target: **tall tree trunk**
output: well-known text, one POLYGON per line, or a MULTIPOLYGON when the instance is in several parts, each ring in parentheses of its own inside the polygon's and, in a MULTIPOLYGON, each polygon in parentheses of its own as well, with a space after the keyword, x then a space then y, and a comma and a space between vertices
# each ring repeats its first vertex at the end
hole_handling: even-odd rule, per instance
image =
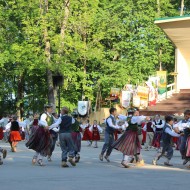
POLYGON ((56 106, 55 106, 56 104, 54 91, 53 80, 53 74, 51 68, 50 70, 51 64, 51 53, 50 49, 51 45, 50 46, 50 41, 48 33, 46 17, 46 15, 48 11, 49 6, 48 5, 48 0, 40 0, 40 8, 41 12, 42 20, 44 27, 44 36, 45 50, 44 48, 45 53, 47 68, 46 72, 47 76, 48 92, 48 103, 53 105, 53 109, 55 112, 56 106))
POLYGON ((18 78, 17 86, 18 84, 17 93, 17 100, 16 104, 17 116, 21 119, 23 117, 24 111, 24 105, 23 101, 24 95, 24 77, 22 73, 18 78))
POLYGON ((184 12, 184 0, 181 0, 181 7, 180 12, 180 16, 183 16, 184 12))

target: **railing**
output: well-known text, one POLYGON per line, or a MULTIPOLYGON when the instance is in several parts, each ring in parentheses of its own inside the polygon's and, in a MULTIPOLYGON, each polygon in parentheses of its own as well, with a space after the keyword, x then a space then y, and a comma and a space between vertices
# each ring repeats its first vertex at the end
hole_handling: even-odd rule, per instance
POLYGON ((176 91, 175 88, 175 83, 173 83, 168 85, 167 86, 167 92, 163 93, 164 94, 158 95, 157 103, 158 102, 159 102, 171 97, 176 91))

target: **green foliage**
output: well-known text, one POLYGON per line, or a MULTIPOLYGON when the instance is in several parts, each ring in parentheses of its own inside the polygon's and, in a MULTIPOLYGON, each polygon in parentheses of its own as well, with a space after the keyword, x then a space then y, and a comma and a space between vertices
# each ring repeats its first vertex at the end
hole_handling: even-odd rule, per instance
MULTIPOLYGON (((48 11, 45 13, 44 7, 41 7, 38 0, 29 1, 19 0, 0 0, 0 67, 1 73, 0 80, 1 84, 0 97, 1 112, 12 112, 16 111, 15 105, 19 102, 23 103, 25 112, 32 110, 35 112, 43 110, 43 106, 47 101, 47 82, 46 69, 49 68, 54 73, 58 72, 63 74, 64 78, 64 82, 61 93, 61 105, 66 105, 72 109, 77 105, 77 101, 82 99, 82 96, 95 102, 97 89, 101 89, 103 99, 108 96, 111 87, 117 87, 121 88, 127 83, 137 84, 141 83, 158 70, 160 60, 164 68, 170 72, 174 71, 174 48, 171 43, 165 35, 154 23, 155 18, 162 17, 175 16, 179 16, 180 1, 174 0, 160 0, 160 8, 154 0, 79 0, 70 1, 69 16, 65 30, 65 35, 63 40, 60 35, 62 22, 65 16, 63 0, 48 0, 48 11), (47 28, 51 57, 50 64, 46 63, 44 33, 47 28), (18 82, 22 75, 24 82, 22 86, 24 94, 23 98, 19 99, 18 82)), ((184 3, 186 8, 185 13, 188 14, 190 10, 190 5, 188 1, 184 3)))

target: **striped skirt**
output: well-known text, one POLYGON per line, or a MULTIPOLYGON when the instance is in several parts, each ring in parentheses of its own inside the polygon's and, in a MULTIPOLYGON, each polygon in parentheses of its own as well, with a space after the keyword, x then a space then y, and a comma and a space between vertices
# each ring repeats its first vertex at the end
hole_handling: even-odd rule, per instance
POLYGON ((187 139, 186 146, 186 157, 189 158, 190 158, 190 135, 187 139))
POLYGON ((82 141, 80 132, 72 132, 71 135, 75 146, 75 150, 76 152, 80 152, 81 148, 81 139, 82 141))
POLYGON ((35 151, 40 153, 42 156, 46 156, 50 154, 51 141, 51 137, 49 131, 50 130, 47 130, 42 127, 36 126, 32 133, 31 134, 29 138, 29 140, 26 144, 26 148, 27 147, 30 149, 36 150, 35 151))
POLYGON ((129 130, 125 132, 118 140, 113 143, 112 147, 117 150, 121 152, 126 155, 131 156, 138 154, 140 154, 141 146, 138 136, 138 133, 134 131, 129 130))

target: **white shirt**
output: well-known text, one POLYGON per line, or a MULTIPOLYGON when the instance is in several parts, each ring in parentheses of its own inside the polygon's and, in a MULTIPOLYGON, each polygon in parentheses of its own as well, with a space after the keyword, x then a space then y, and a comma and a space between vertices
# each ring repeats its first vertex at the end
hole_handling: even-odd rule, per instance
POLYGON ((180 135, 174 132, 175 131, 171 128, 173 127, 168 124, 167 125, 171 127, 169 128, 168 127, 165 129, 165 133, 167 133, 172 136, 175 137, 179 137, 180 135))
POLYGON ((178 131, 182 131, 186 128, 189 128, 190 126, 190 121, 189 121, 186 123, 182 123, 182 119, 181 121, 174 125, 173 128, 177 128, 180 130, 178 131))
POLYGON ((139 125, 143 124, 142 123, 146 118, 146 116, 134 116, 131 118, 131 122, 132 124, 136 124, 137 123, 139 125))
POLYGON ((92 133, 93 129, 93 126, 96 126, 97 127, 99 132, 102 133, 103 131, 103 129, 98 125, 91 125, 89 129, 92 133))
POLYGON ((160 125, 159 125, 155 123, 160 123, 161 120, 159 120, 155 122, 153 120, 153 124, 157 127, 155 128, 163 128, 165 125, 165 121, 162 120, 162 124, 160 125))
MULTIPOLYGON (((22 129, 23 132, 24 130, 24 129, 26 126, 27 125, 23 122, 16 121, 19 123, 19 127, 23 128, 22 129)), ((10 131, 11 126, 11 122, 9 122, 5 127, 5 131, 10 131)))
MULTIPOLYGON (((50 126, 49 125, 49 130, 55 128, 59 127, 59 125, 60 125, 62 121, 62 117, 66 116, 67 115, 62 115, 62 116, 58 118, 56 122, 50 126)), ((75 120, 72 116, 72 124, 76 123, 75 122, 75 120)))
POLYGON ((5 117, 0 120, 0 124, 2 124, 4 128, 8 123, 9 119, 5 117))
MULTIPOLYGON (((105 120, 105 124, 107 122, 109 126, 110 127, 116 129, 121 129, 121 126, 116 125, 118 124, 114 125, 111 118, 109 116, 109 118, 105 120)), ((110 116, 115 117, 113 115, 110 116)))
MULTIPOLYGON (((52 115, 47 112, 48 113, 43 113, 40 118, 39 123, 39 125, 46 127, 48 126, 48 124, 46 120, 47 119, 47 115, 50 117, 52 117, 52 115)), ((54 121, 55 123, 56 120, 53 116, 54 121)))

